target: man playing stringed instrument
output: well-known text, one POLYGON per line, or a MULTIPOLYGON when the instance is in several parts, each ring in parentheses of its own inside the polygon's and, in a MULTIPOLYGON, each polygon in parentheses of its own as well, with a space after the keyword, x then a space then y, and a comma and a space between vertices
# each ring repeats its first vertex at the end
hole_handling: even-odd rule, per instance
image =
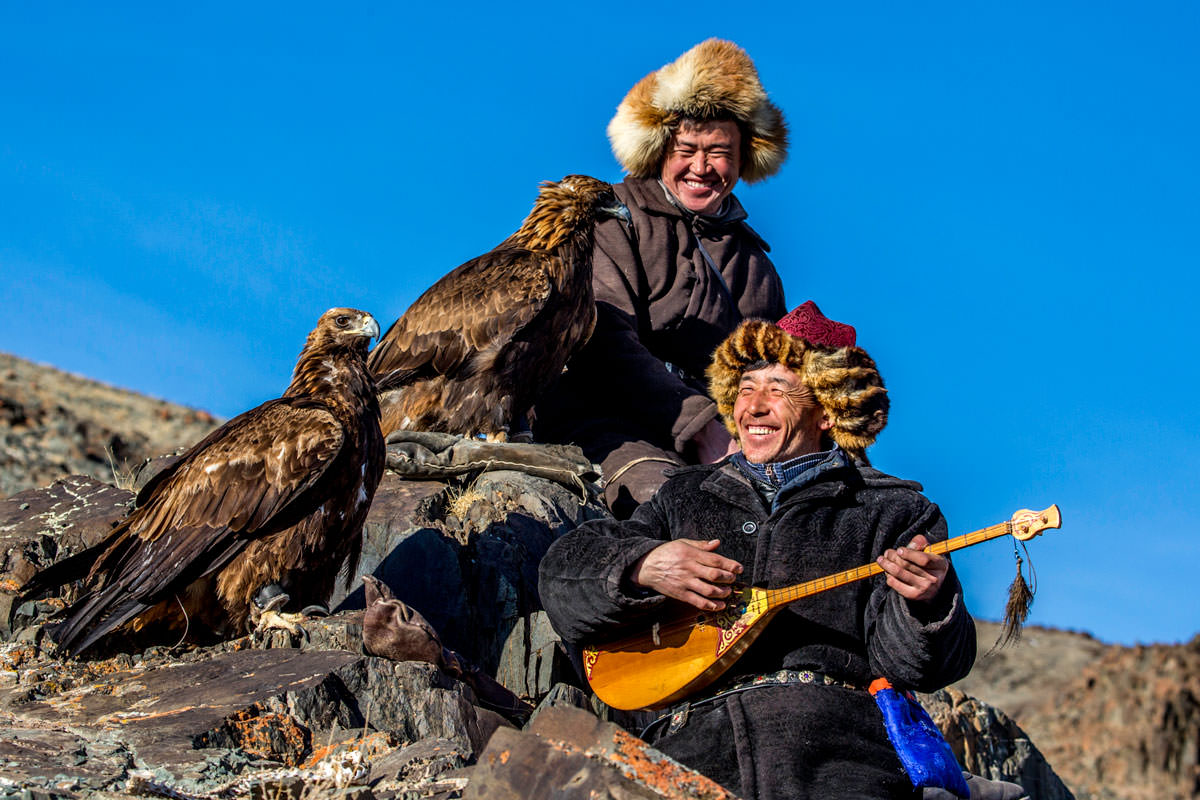
MULTIPOLYGON (((975 660, 974 626, 949 559, 921 550, 929 543, 947 539, 947 522, 916 485, 870 468, 865 451, 886 424, 889 399, 873 360, 854 344, 854 328, 830 321, 810 301, 774 324, 746 320, 718 348, 708 372, 710 392, 742 451, 716 464, 681 468, 629 521, 591 520, 554 543, 541 565, 540 595, 556 631, 569 643, 608 641, 646 630, 645 661, 656 648, 691 642, 691 634, 676 632, 680 608, 691 607, 686 625, 723 630, 720 615, 743 613, 752 587, 785 587, 862 564, 879 564, 882 574, 784 605, 759 636, 733 626, 718 639, 713 666, 679 692, 664 691, 658 701, 635 693, 639 705, 674 705, 642 733, 652 745, 746 798, 920 798, 903 769, 868 686, 883 677, 897 688, 932 692, 966 675, 975 660)), ((638 669, 635 651, 623 670, 638 669)), ((657 675, 646 674, 645 685, 658 685, 657 675)))

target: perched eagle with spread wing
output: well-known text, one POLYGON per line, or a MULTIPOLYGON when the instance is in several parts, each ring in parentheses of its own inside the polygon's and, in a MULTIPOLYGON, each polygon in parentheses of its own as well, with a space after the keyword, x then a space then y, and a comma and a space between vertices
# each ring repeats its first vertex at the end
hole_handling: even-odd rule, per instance
POLYGON ((102 542, 39 573, 23 588, 23 597, 33 597, 70 581, 83 579, 83 592, 48 633, 71 655, 83 653, 115 632, 131 635, 138 644, 186 634, 193 641, 242 634, 247 628, 259 590, 274 589, 268 613, 275 622, 280 599, 286 594, 302 602, 326 602, 343 561, 357 562, 363 523, 384 468, 385 455, 375 383, 365 364, 369 343, 381 330, 372 315, 351 308, 334 308, 323 314, 300 354, 291 384, 283 395, 234 418, 202 440, 140 490, 134 510, 102 542))
POLYGON ((516 232, 490 252, 462 264, 426 290, 383 336, 368 362, 379 383, 383 433, 404 429, 478 435, 502 441, 564 366, 571 354, 590 337, 596 318, 592 285, 593 226, 601 214, 630 220, 629 210, 617 200, 609 184, 587 176, 570 175, 557 182, 544 182, 532 210, 516 232))

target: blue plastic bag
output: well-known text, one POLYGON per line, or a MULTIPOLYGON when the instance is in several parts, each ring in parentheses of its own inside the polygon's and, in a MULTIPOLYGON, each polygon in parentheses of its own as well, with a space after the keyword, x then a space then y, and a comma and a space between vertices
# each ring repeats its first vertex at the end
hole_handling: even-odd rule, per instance
POLYGON ((914 788, 942 788, 964 798, 969 798, 970 792, 960 767, 948 744, 927 713, 910 693, 897 691, 884 677, 874 680, 869 689, 882 713, 886 732, 914 788))

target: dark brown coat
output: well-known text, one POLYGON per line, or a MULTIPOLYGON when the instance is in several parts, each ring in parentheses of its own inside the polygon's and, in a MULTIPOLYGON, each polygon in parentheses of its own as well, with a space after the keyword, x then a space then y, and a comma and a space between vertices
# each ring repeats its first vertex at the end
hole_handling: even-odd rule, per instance
POLYGON ((787 312, 781 280, 767 255, 767 246, 745 222, 746 213, 732 195, 728 212, 717 222, 685 213, 672 203, 658 180, 628 178, 613 189, 632 214, 632 232, 613 219, 597 224, 592 269, 598 321, 590 342, 572 358, 560 382, 538 403, 534 431, 538 440, 578 443, 593 460, 600 461, 623 441, 642 440, 689 457, 687 443, 717 412, 706 393, 702 377, 715 347, 746 317, 777 320, 787 312), (707 262, 697 243, 697 236, 720 271, 720 277, 707 262))

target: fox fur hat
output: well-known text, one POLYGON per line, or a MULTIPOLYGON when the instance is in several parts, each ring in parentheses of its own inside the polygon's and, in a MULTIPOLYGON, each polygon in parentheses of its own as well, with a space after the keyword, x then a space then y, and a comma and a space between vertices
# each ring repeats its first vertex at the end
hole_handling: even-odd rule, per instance
POLYGON ((732 118, 738 123, 743 139, 743 160, 740 177, 749 183, 770 177, 779 170, 787 156, 787 128, 781 110, 769 101, 753 62, 743 49, 731 42, 714 38, 696 45, 677 59, 642 78, 625 97, 607 128, 614 155, 630 175, 643 178, 656 177, 672 134, 682 119, 708 120, 732 118))
POLYGON ((743 373, 754 364, 780 363, 794 371, 812 392, 833 423, 828 435, 845 451, 857 460, 868 463, 865 452, 888 422, 889 398, 875 363, 865 351, 853 344, 853 329, 825 319, 810 301, 776 324, 754 319, 745 321, 717 347, 707 373, 710 391, 727 428, 736 439, 738 435, 733 413, 743 373), (796 314, 810 307, 816 314, 815 324, 800 326, 795 324, 796 314), (847 328, 849 332, 849 345, 844 332, 847 328))

